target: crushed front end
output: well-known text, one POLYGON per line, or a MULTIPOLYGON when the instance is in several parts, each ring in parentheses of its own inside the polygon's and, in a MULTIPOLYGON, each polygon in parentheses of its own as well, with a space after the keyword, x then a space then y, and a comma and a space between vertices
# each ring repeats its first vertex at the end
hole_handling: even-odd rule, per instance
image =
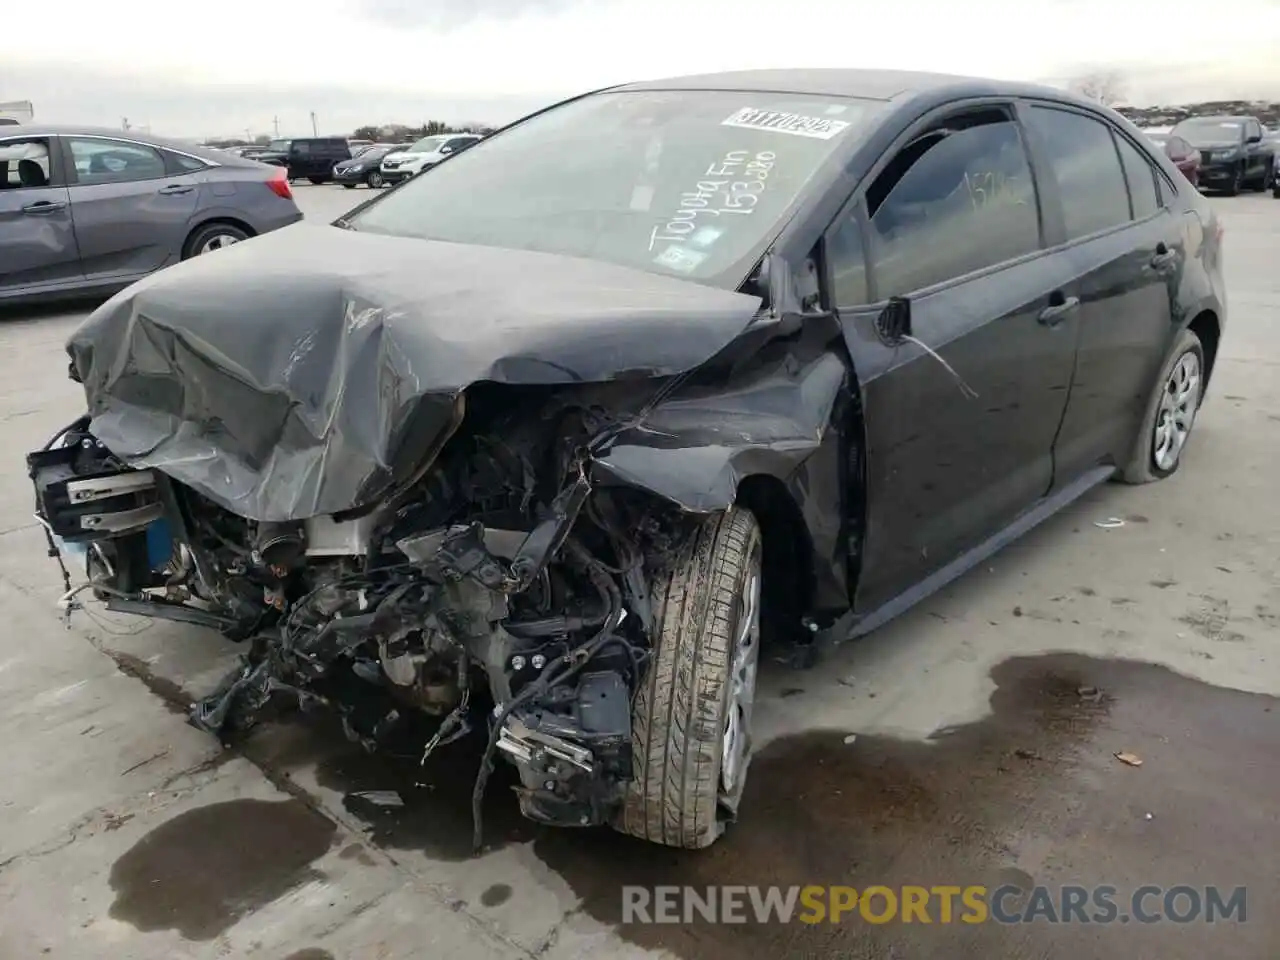
POLYGON ((589 443, 612 423, 593 407, 550 392, 534 414, 504 391, 476 389, 467 398, 474 408, 426 471, 372 509, 296 522, 255 522, 236 515, 157 470, 131 468, 102 445, 82 418, 27 458, 39 515, 69 581, 62 605, 70 610, 87 590, 113 610, 204 625, 247 645, 241 664, 214 692, 193 706, 190 719, 198 726, 223 737, 247 730, 270 700, 336 708, 350 737, 373 751, 411 724, 432 731, 421 745, 424 760, 432 750, 487 722, 491 733, 482 779, 499 753, 520 770, 520 805, 527 817, 561 826, 608 823, 632 774, 631 702, 649 653, 649 583, 683 521, 678 511, 632 489, 593 489, 589 443))

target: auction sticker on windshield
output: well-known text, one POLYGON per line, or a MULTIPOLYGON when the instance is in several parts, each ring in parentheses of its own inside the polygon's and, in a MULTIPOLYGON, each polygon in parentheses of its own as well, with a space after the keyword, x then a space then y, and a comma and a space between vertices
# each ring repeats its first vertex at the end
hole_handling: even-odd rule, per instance
POLYGON ((765 130, 798 136, 827 140, 832 139, 850 126, 849 122, 828 117, 810 116, 786 112, 762 110, 754 107, 743 107, 722 122, 720 126, 765 130))

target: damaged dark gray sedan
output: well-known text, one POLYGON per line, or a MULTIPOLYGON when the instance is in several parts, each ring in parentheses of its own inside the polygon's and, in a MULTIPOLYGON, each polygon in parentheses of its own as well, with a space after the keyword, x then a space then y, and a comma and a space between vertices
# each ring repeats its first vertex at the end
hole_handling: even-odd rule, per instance
POLYGON ((932 75, 853 71, 781 71, 681 78, 603 90, 533 114, 332 225, 301 224, 143 279, 98 309, 69 340, 73 377, 84 386, 88 412, 28 459, 42 521, 68 576, 66 604, 90 592, 113 609, 206 625, 245 645, 242 665, 193 710, 193 722, 221 736, 247 730, 269 700, 338 710, 350 736, 373 751, 412 728, 423 756, 474 728, 489 736, 474 799, 500 757, 519 769, 518 801, 527 817, 558 825, 607 824, 663 845, 707 847, 736 815, 751 759, 753 690, 762 643, 806 661, 826 643, 869 631, 1103 480, 1155 480, 1176 471, 1214 364, 1225 315, 1218 222, 1203 198, 1118 114, 1052 89, 932 75))

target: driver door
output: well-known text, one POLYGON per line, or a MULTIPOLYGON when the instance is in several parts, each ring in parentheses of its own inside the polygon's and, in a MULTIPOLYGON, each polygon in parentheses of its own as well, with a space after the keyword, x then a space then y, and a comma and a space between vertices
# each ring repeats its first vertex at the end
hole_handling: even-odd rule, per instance
POLYGON ((1048 492, 1053 480, 1053 441, 1066 405, 1078 335, 1071 265, 1049 253, 1025 139, 1010 107, 985 105, 932 120, 893 155, 827 239, 831 289, 862 391, 866 427, 865 474, 866 529, 856 605, 865 612, 880 607, 1001 529, 1048 492), (882 316, 888 300, 898 296, 909 299, 912 340, 885 335, 882 316))

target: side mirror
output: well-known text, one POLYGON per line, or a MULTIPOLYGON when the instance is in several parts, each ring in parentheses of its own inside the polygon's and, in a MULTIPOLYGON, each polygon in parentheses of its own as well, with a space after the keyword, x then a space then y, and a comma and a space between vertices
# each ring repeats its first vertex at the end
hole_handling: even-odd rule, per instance
POLYGON ((907 337, 911 336, 911 312, 910 299, 903 297, 892 297, 875 322, 877 333, 890 345, 898 344, 907 337))
POLYGON ((1245 140, 1246 144, 1260 143, 1262 140, 1261 134, 1252 134, 1247 136, 1245 140))
POLYGON ((443 146, 440 150, 440 154, 445 155, 449 154, 453 152, 453 148, 449 146, 443 146))

